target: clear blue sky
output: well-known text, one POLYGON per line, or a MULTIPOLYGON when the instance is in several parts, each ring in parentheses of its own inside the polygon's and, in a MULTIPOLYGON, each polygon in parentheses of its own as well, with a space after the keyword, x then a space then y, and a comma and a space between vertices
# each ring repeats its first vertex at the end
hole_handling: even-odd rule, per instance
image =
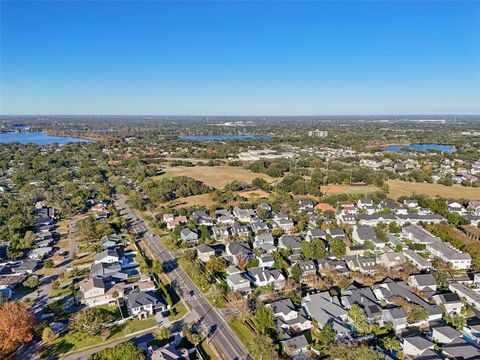
POLYGON ((230 115, 387 114, 480 114, 480 2, 390 1, 360 2, 233 2, 89 1, 81 2, 65 1, 1 1, 1 114, 159 114, 230 115))

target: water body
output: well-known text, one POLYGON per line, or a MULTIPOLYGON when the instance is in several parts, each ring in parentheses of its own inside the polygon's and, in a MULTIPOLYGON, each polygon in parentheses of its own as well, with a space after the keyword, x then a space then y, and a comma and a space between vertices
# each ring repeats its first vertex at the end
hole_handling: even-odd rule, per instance
POLYGON ((408 145, 403 145, 389 146, 387 147, 387 151, 392 152, 397 152, 405 150, 423 151, 427 151, 431 150, 436 151, 451 153, 455 152, 456 150, 455 146, 450 145, 434 144, 412 144, 408 145))
POLYGON ((265 135, 255 135, 251 134, 253 135, 205 135, 183 136, 179 136, 179 138, 186 140, 208 141, 211 140, 219 140, 240 139, 267 139, 271 138, 271 136, 265 135))
POLYGON ((26 144, 31 143, 39 145, 59 144, 63 144, 75 142, 92 142, 91 140, 80 138, 65 136, 59 136, 49 135, 45 133, 41 132, 11 132, 7 133, 0 133, 0 143, 16 143, 26 144))

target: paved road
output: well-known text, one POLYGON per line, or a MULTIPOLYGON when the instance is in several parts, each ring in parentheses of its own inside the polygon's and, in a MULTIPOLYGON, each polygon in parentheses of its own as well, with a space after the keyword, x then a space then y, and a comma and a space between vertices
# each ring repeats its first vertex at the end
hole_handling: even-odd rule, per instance
POLYGON ((164 268, 170 279, 175 282, 180 290, 184 295, 184 299, 189 303, 190 307, 197 315, 207 329, 212 332, 211 339, 223 353, 228 360, 246 360, 251 358, 247 351, 236 335, 225 322, 223 317, 209 302, 190 279, 186 273, 178 266, 175 258, 166 248, 159 239, 138 214, 125 203, 125 199, 120 195, 115 199, 115 204, 118 209, 133 220, 134 225, 134 230, 138 233, 143 234, 143 238, 153 255, 164 264, 164 268))

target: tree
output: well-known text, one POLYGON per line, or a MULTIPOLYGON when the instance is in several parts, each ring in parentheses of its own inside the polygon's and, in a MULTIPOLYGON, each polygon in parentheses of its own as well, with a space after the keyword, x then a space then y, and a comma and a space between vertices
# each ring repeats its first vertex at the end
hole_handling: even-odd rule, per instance
POLYGON ((324 244, 323 240, 319 239, 313 239, 311 242, 311 246, 313 253, 313 258, 316 259, 321 259, 325 258, 326 252, 325 244, 324 244))
POLYGON ((227 266, 227 262, 222 258, 216 257, 212 257, 206 264, 206 266, 207 270, 213 273, 220 273, 224 272, 227 266))
POLYGON ((353 322, 355 326, 359 333, 364 334, 371 332, 371 325, 368 321, 367 315, 366 314, 363 308, 356 304, 353 304, 348 312, 348 316, 353 322))
POLYGON ((97 353, 89 356, 88 360, 146 360, 147 358, 142 349, 132 342, 128 341, 110 348, 108 348, 97 353))
POLYGON ((388 336, 381 338, 379 342, 382 348, 388 351, 400 351, 402 348, 400 342, 398 338, 394 336, 388 336))
POLYGON ((170 329, 167 327, 161 327, 158 331, 155 336, 156 339, 161 341, 170 339, 172 337, 172 333, 170 329))
POLYGON ((264 334, 256 337, 248 342, 247 348, 251 355, 257 360, 274 360, 278 359, 277 348, 270 337, 264 334))
POLYGON ((158 260, 154 260, 152 267, 153 272, 158 275, 164 272, 164 268, 162 262, 161 264, 158 260))
POLYGON ((346 253, 346 246, 342 239, 335 238, 330 241, 330 247, 333 253, 336 258, 342 258, 346 253))
POLYGON ((44 266, 46 269, 50 269, 54 267, 54 263, 52 259, 49 259, 44 262, 44 266))
POLYGON ((328 358, 338 360, 379 360, 384 359, 385 355, 379 353, 372 348, 364 344, 354 343, 347 345, 340 341, 338 341, 328 348, 328 358))
POLYGON ((80 312, 75 316, 74 321, 71 325, 72 329, 83 335, 92 336, 98 335, 107 322, 112 321, 112 316, 104 310, 100 308, 93 308, 80 312))
POLYGON ((319 329, 313 332, 312 333, 312 338, 314 339, 316 346, 321 352, 323 354, 334 341, 336 338, 336 334, 334 330, 333 329, 331 324, 328 323, 324 325, 322 329, 319 329))
POLYGON ((410 323, 416 323, 424 320, 428 317, 428 313, 426 309, 418 305, 414 304, 408 313, 407 322, 410 323))
POLYGON ((57 338, 57 336, 50 327, 48 327, 48 326, 44 328, 42 332, 42 341, 46 343, 47 343, 51 342, 57 338))
POLYGON ((242 319, 245 318, 248 313, 248 302, 240 293, 236 292, 230 292, 227 296, 227 305, 236 315, 242 319))
POLYGON ((243 270, 247 267, 248 261, 246 254, 242 252, 239 252, 235 257, 237 267, 243 270))
POLYGON ((259 305, 256 310, 252 318, 258 330, 263 334, 269 334, 273 332, 275 328, 275 320, 273 311, 271 308, 264 305, 259 305))
POLYGON ((16 301, 6 301, 0 308, 0 353, 7 354, 12 353, 22 345, 27 343, 33 339, 34 328, 35 324, 35 319, 31 313, 27 309, 26 304, 16 301))
POLYGON ((40 282, 37 276, 30 276, 23 284, 25 287, 30 288, 37 288, 40 284, 40 282))
POLYGON ((301 248, 300 249, 301 253, 305 260, 310 260, 314 258, 314 252, 311 244, 307 241, 303 241, 301 244, 301 248))
POLYGON ((294 281, 298 283, 300 282, 302 275, 302 271, 299 265, 297 264, 296 264, 292 267, 291 272, 291 276, 294 281))

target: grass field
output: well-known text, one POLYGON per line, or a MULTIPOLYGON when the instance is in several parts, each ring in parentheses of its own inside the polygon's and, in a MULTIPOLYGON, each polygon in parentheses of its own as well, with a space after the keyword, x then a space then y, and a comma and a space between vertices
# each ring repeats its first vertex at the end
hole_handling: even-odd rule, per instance
POLYGON ((219 189, 223 188, 227 184, 236 181, 251 183, 252 180, 256 178, 262 178, 270 182, 274 180, 273 179, 264 174, 256 173, 251 172, 251 171, 241 167, 229 166, 215 166, 211 167, 203 166, 198 166, 194 167, 174 167, 166 169, 166 173, 155 178, 182 176, 188 176, 205 183, 207 185, 219 189))
POLYGON ((437 184, 422 183, 406 182, 398 180, 388 180, 389 192, 389 197, 396 199, 403 196, 418 195, 424 195, 434 197, 453 198, 458 199, 463 198, 471 200, 480 200, 480 188, 457 186, 448 186, 437 184))

